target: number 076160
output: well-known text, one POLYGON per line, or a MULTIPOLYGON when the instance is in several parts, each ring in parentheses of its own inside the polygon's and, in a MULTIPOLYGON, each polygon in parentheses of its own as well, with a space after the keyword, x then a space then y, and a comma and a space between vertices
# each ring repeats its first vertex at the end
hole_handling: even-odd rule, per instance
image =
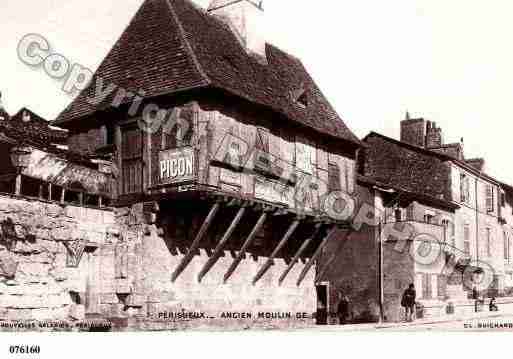
POLYGON ((11 345, 10 347, 9 345, 9 350, 10 354, 39 354, 40 352, 40 346, 38 345, 11 345))

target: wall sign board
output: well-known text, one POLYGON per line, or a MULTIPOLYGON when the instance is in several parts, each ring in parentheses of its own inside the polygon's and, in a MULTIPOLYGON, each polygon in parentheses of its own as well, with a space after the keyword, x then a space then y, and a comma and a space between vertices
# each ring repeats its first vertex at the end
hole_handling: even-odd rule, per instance
POLYGON ((274 181, 270 181, 260 177, 255 178, 255 197, 258 199, 263 200, 274 203, 286 205, 292 208, 294 199, 293 200, 294 193, 292 188, 274 181))
POLYGON ((179 149, 175 149, 159 152, 159 164, 160 184, 178 184, 195 180, 196 176, 195 154, 193 148, 183 148, 179 149))

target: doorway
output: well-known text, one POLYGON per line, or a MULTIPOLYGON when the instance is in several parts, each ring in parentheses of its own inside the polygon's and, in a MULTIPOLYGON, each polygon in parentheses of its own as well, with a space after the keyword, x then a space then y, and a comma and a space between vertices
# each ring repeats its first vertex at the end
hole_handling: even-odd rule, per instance
POLYGON ((329 283, 324 282, 316 285, 317 303, 316 321, 316 325, 328 325, 329 305, 329 283))

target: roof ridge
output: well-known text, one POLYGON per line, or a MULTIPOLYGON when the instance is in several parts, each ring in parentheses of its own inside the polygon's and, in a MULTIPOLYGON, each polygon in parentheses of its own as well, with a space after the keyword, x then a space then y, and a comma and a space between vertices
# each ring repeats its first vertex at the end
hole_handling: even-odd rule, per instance
MULTIPOLYGON (((200 75, 207 83, 209 86, 212 82, 205 72, 191 46, 188 40, 184 29, 182 24, 177 15, 170 1, 171 0, 164 0, 167 4, 169 8, 171 14, 178 28, 178 31, 180 35, 180 39, 184 45, 188 54, 191 58, 197 70, 200 75)), ((193 5, 196 10, 199 10, 195 4, 191 1, 187 0, 193 5)))

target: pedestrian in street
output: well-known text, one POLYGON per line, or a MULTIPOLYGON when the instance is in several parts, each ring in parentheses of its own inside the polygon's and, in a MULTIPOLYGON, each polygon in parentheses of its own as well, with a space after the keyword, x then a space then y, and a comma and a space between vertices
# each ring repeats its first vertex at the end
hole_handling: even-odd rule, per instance
POLYGON ((415 289, 414 284, 410 284, 408 288, 404 292, 401 301, 401 306, 405 308, 405 321, 413 321, 416 299, 416 293, 415 289))
POLYGON ((341 294, 340 296, 341 298, 338 305, 337 309, 337 313, 339 320, 340 325, 344 325, 347 324, 349 318, 350 309, 349 311, 350 303, 349 298, 345 295, 341 294))
POLYGON ((499 309, 496 303, 496 298, 494 297, 492 297, 489 304, 489 311, 492 312, 498 312, 499 310, 499 309))

